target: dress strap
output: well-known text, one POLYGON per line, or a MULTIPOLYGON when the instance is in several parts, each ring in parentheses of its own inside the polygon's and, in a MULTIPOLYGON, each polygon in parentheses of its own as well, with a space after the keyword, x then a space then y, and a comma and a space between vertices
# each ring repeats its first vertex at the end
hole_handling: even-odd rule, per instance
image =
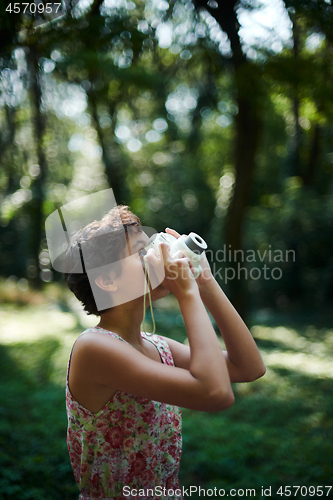
POLYGON ((142 337, 149 341, 155 346, 159 353, 162 361, 162 363, 169 365, 174 366, 174 363, 172 353, 170 348, 167 342, 160 336, 156 334, 147 334, 147 332, 141 332, 142 337))

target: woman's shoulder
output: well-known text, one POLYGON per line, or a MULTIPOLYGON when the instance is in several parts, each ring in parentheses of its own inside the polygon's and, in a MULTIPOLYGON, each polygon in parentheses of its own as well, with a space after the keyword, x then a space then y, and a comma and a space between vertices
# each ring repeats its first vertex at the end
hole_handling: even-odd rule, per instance
POLYGON ((77 338, 74 344, 80 339, 87 338, 94 339, 92 338, 97 338, 100 336, 96 336, 96 332, 98 334, 102 334, 106 336, 114 338, 126 342, 121 336, 114 332, 109 330, 107 330, 98 326, 93 326, 84 330, 77 338))

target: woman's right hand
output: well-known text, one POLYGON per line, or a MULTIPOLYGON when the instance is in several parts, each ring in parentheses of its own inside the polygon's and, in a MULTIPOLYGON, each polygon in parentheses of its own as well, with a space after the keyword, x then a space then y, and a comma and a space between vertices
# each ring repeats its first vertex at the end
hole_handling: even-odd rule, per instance
POLYGON ((175 255, 171 256, 170 251, 170 247, 165 243, 159 244, 161 257, 159 258, 153 250, 149 250, 146 256, 148 263, 152 265, 154 269, 158 268, 161 264, 161 259, 163 258, 165 277, 161 284, 165 288, 172 292, 179 301, 190 292, 195 291, 199 291, 189 265, 189 259, 179 250, 175 255))

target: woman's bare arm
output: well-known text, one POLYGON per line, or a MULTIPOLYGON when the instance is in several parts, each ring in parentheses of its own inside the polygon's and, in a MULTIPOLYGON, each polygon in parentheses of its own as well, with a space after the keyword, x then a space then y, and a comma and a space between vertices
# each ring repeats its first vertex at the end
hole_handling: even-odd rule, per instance
POLYGON ((216 322, 224 341, 227 350, 225 356, 229 367, 229 371, 232 381, 237 382, 249 382, 261 377, 265 374, 266 369, 256 344, 250 332, 240 316, 228 299, 214 278, 199 286, 200 294, 203 302, 211 313, 216 322))
MULTIPOLYGON (((249 382, 261 377, 265 374, 266 369, 253 337, 240 316, 228 299, 212 275, 210 269, 207 259, 202 262, 203 272, 197 281, 202 301, 208 309, 215 320, 223 338, 227 350, 223 352, 226 361, 231 382, 249 382)), ((190 353, 189 348, 171 340, 169 344, 175 359, 175 363, 184 367, 188 366, 190 353)), ((177 237, 180 235, 177 232, 168 228, 167 231, 177 237)))

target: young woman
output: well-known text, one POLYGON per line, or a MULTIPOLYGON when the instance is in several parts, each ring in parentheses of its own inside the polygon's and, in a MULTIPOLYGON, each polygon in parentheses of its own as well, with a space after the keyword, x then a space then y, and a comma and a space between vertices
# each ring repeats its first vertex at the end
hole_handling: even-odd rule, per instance
MULTIPOLYGON (((119 247, 119 213, 123 228, 132 228, 129 246, 132 260, 124 259, 120 272, 112 275, 96 273, 94 281, 101 291, 109 296, 111 301, 117 296, 125 297, 125 302, 98 312, 87 274, 70 273, 64 275, 68 285, 83 304, 88 313, 100 316, 98 325, 83 332, 74 344, 68 366, 67 383, 68 447, 74 474, 80 490, 79 500, 141 498, 162 498, 167 499, 182 498, 178 480, 181 451, 181 414, 179 407, 211 412, 222 411, 235 402, 230 382, 250 382, 265 374, 265 367, 251 334, 213 277, 206 258, 202 262, 203 273, 194 281, 188 260, 180 253, 172 257, 166 244, 161 245, 161 259, 150 249, 146 257, 152 270, 164 264, 165 276, 161 285, 151 291, 152 300, 156 300, 172 292, 178 301, 184 320, 189 342, 189 347, 160 335, 148 335, 140 330, 143 314, 143 295, 126 303, 129 284, 143 269, 143 260, 140 252, 149 239, 140 229, 140 221, 127 207, 119 206, 111 212, 100 221, 91 224, 78 234, 72 243, 68 253, 69 260, 76 246, 88 241, 92 248, 97 239, 100 250, 106 231, 109 237, 103 245, 104 254, 109 254, 107 245, 117 247, 118 259, 124 258, 125 248, 119 247), (222 351, 205 307, 211 312, 225 341, 226 351, 222 351)), ((175 230, 165 229, 174 236, 180 236, 175 230)))

